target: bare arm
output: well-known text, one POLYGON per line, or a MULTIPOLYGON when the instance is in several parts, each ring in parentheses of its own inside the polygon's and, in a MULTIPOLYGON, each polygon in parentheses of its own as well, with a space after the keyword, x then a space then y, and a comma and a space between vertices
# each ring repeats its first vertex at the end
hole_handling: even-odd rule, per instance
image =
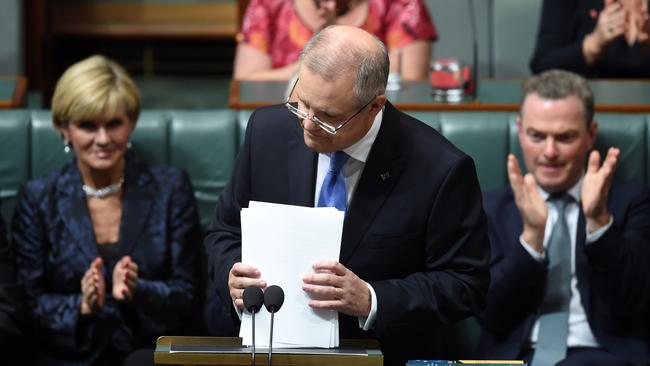
POLYGON ((268 55, 253 47, 243 43, 239 43, 236 52, 234 70, 234 79, 243 80, 288 80, 297 72, 297 63, 290 64, 281 68, 273 69, 271 59, 268 55))
POLYGON ((402 79, 405 80, 428 80, 430 58, 433 46, 431 42, 427 40, 418 40, 402 48, 391 51, 389 55, 391 63, 391 72, 395 72, 399 71, 402 79), (401 51, 401 60, 399 54, 401 51))

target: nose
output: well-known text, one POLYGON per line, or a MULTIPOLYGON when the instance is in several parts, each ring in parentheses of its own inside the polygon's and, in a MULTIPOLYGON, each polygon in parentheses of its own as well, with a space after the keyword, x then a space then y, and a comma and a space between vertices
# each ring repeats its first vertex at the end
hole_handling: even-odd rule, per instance
POLYGON ((301 123, 303 128, 303 129, 307 130, 311 132, 320 129, 320 127, 313 120, 313 115, 310 113, 307 118, 302 119, 301 123))
POLYGON ((546 140, 544 148, 544 154, 547 159, 554 159, 559 155, 556 142, 552 137, 548 137, 546 140))
POLYGON ((110 140, 108 133, 105 128, 99 128, 95 137, 96 143, 103 145, 108 144, 110 140))

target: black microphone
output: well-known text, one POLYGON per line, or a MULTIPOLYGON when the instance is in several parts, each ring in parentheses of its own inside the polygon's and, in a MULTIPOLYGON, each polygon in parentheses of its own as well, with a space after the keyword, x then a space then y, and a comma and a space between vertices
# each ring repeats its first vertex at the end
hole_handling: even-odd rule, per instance
POLYGON ((242 298, 243 300, 245 309, 249 311, 252 315, 252 346, 251 365, 255 366, 255 357, 256 352, 255 341, 255 315, 261 308, 264 301, 264 296, 262 291, 259 287, 255 286, 248 286, 243 292, 242 298))
POLYGON ((280 310, 284 300, 284 292, 280 287, 276 285, 272 285, 267 288, 264 292, 264 305, 271 314, 270 336, 268 356, 268 365, 271 366, 272 364, 272 343, 273 335, 274 313, 280 310))

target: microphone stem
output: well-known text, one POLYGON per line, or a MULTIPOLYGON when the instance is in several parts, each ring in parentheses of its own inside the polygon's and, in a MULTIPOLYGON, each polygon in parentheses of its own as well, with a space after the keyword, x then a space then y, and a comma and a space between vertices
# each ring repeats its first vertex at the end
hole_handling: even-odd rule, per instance
POLYGON ((252 366, 255 366, 256 364, 256 355, 255 336, 255 312, 253 312, 252 315, 252 357, 251 362, 252 360, 252 366))
POLYGON ((268 361, 268 366, 272 366, 272 345, 273 335, 274 315, 274 311, 272 311, 271 314, 270 336, 269 346, 268 361))

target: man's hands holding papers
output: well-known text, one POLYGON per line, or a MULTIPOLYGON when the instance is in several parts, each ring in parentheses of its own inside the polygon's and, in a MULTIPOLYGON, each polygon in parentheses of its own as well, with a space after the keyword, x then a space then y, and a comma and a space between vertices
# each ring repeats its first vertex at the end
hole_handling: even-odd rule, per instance
POLYGON ((261 274, 259 270, 252 266, 238 262, 234 264, 229 273, 228 285, 231 298, 237 308, 244 310, 244 305, 242 295, 245 288, 252 285, 259 287, 263 289, 267 287, 267 283, 260 278, 261 274))
POLYGON ((348 315, 360 317, 368 317, 371 307, 371 294, 366 282, 362 280, 355 274, 340 263, 333 261, 321 261, 313 264, 314 273, 303 276, 303 289, 313 299, 309 301, 309 306, 315 309, 323 309, 334 310, 348 315))

